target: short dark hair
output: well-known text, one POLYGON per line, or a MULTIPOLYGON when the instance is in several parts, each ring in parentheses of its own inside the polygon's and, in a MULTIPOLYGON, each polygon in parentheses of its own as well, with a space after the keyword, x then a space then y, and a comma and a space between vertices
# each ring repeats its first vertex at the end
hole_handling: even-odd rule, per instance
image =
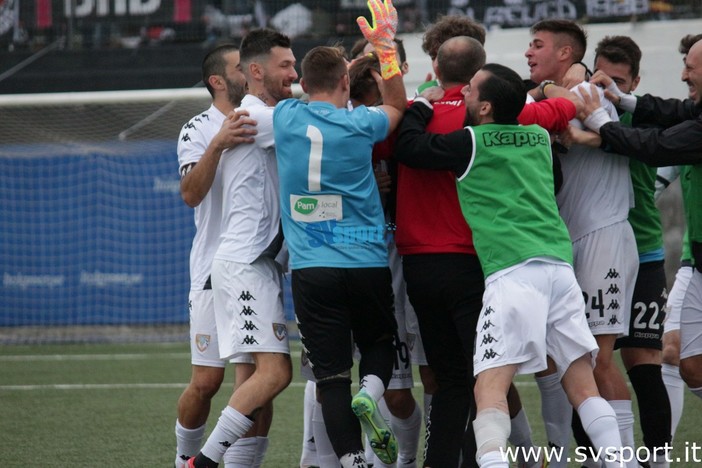
POLYGON ((268 55, 274 47, 291 48, 291 41, 289 37, 279 32, 269 28, 252 29, 242 40, 240 46, 240 63, 244 64, 248 64, 254 59, 261 56, 268 55))
POLYGON ((598 43, 595 52, 595 63, 598 57, 602 57, 611 62, 617 64, 624 64, 629 65, 631 75, 634 79, 639 75, 642 53, 638 45, 629 36, 606 36, 598 43))
POLYGON ((375 53, 371 53, 354 60, 349 67, 350 89, 350 98, 361 102, 371 91, 377 90, 377 83, 371 73, 371 70, 374 70, 380 74, 380 65, 379 60, 375 53))
POLYGON ((678 49, 681 54, 686 55, 689 51, 692 46, 702 38, 702 34, 698 34, 694 35, 692 34, 688 34, 681 39, 678 49))
POLYGON ((226 66, 227 64, 224 56, 229 53, 234 52, 239 50, 237 46, 233 44, 222 44, 209 52, 202 61, 202 80, 211 96, 214 98, 214 91, 209 83, 209 77, 215 75, 226 77, 226 66))
POLYGON ((517 118, 524 106, 526 101, 526 88, 521 77, 514 70, 499 64, 492 63, 484 65, 481 69, 490 75, 478 86, 479 99, 482 101, 489 101, 492 105, 494 123, 505 124, 518 124, 517 118))
MULTIPOLYGON (((365 38, 359 38, 354 44, 351 49, 349 53, 349 60, 357 59, 362 53, 368 42, 365 38)), ((401 61, 400 66, 407 60, 405 47, 402 39, 396 37, 393 39, 396 44, 397 52, 401 61)))
POLYGON ((533 36, 536 32, 544 31, 566 36, 568 38, 573 51, 574 62, 580 62, 583 58, 587 49, 587 34, 582 27, 573 21, 564 19, 545 19, 533 25, 530 29, 530 32, 533 36))
POLYGON ((442 44, 438 51, 437 58, 437 69, 442 81, 446 83, 468 83, 475 73, 485 64, 486 56, 484 49, 478 40, 467 36, 459 36, 449 39, 442 44))
POLYGON ((427 28, 423 36, 422 49, 426 53, 434 60, 437 56, 439 48, 447 39, 458 36, 466 36, 474 38, 484 46, 486 34, 484 27, 481 24, 466 16, 450 15, 440 17, 427 28))
POLYGON ((327 91, 333 91, 336 87, 339 81, 347 72, 347 67, 345 57, 345 50, 340 46, 317 46, 310 50, 304 57, 301 64, 302 78, 304 81, 307 93, 311 93, 327 91))

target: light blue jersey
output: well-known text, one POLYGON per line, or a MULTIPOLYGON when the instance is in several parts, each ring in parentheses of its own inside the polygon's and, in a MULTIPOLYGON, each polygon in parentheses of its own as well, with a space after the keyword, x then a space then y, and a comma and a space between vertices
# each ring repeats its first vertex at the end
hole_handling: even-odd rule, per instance
POLYGON ((371 160, 373 144, 387 137, 389 122, 387 115, 380 109, 361 106, 352 111, 336 108, 331 104, 317 101, 307 104, 295 99, 287 99, 277 104, 273 116, 273 121, 280 186, 282 224, 290 255, 290 268, 295 269, 314 267, 360 268, 388 266, 385 238, 385 221, 371 160))

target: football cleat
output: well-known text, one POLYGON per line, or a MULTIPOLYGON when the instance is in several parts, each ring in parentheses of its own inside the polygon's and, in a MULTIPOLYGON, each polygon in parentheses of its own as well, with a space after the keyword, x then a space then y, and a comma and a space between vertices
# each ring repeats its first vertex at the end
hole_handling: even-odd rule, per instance
POLYGON ((368 395, 365 390, 361 390, 352 398, 352 409, 354 413, 359 419, 363 431, 367 437, 373 451, 378 458, 385 464, 392 464, 397 460, 398 452, 398 448, 397 441, 394 434, 380 413, 374 399, 368 395))

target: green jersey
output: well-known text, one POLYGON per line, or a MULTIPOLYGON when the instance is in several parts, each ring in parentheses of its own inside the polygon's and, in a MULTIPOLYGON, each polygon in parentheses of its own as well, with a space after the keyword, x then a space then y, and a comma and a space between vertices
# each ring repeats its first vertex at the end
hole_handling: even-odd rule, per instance
POLYGON ((559 214, 554 192, 554 182, 549 134, 541 127, 534 125, 525 126, 511 125, 485 124, 469 128, 473 134, 474 148, 471 161, 466 172, 457 180, 457 190, 462 211, 473 232, 474 243, 485 277, 534 257, 551 257, 572 264, 572 246, 566 226, 559 214))
POLYGON ((690 243, 695 242, 702 243, 702 209, 699 208, 702 206, 702 164, 691 165, 682 168, 680 177, 687 225, 687 233, 689 242, 685 242, 683 246, 683 250, 691 259, 690 250, 690 243))
MULTIPOLYGON (((630 159, 630 171, 634 194, 635 206, 629 210, 628 219, 634 232, 639 255, 662 249, 663 245, 662 236, 662 227, 659 211, 655 205, 654 194, 657 169, 634 159, 630 159)), ((619 117, 622 123, 631 127, 632 114, 626 113, 619 117)))

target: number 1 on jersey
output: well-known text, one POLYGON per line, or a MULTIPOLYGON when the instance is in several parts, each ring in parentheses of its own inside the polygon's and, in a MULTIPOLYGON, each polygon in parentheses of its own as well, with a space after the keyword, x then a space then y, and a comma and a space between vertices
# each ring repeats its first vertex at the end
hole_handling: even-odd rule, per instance
POLYGON ((308 172, 308 190, 311 192, 317 192, 321 191, 321 168, 322 160, 323 138, 321 131, 314 126, 308 125, 306 135, 310 140, 310 148, 308 172))

